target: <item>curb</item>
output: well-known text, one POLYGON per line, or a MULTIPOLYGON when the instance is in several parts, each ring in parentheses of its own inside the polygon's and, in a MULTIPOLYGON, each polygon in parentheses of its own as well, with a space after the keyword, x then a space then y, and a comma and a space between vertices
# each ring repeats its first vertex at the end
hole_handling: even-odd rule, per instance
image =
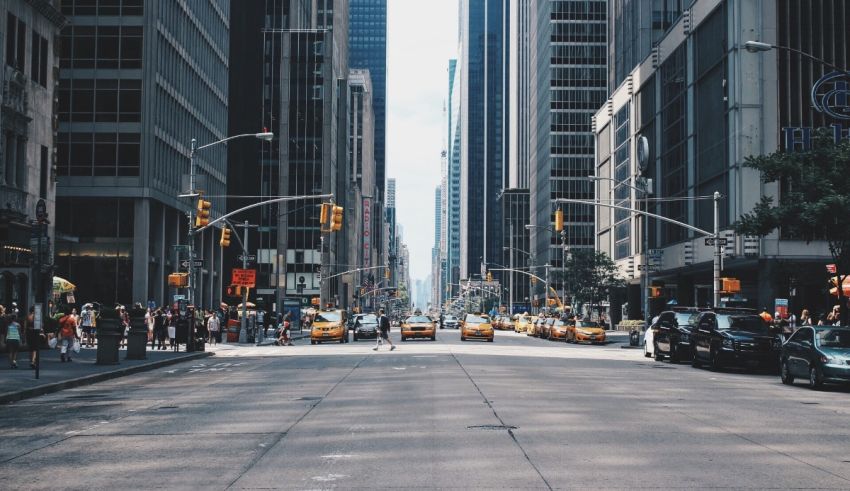
POLYGON ((213 356, 214 352, 198 352, 178 358, 167 359, 110 371, 43 385, 19 391, 0 394, 0 405, 2 405, 59 391, 66 389, 88 385, 133 374, 147 371, 175 364, 213 356))

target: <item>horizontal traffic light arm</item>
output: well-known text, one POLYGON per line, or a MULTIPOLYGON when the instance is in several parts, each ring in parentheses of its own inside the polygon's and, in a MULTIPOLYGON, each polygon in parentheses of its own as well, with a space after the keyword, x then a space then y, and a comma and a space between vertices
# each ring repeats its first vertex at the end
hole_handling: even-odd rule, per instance
POLYGON ((364 271, 378 269, 382 269, 388 266, 375 266, 373 267, 359 268, 346 271, 325 277, 323 274, 322 281, 333 278, 341 276, 346 274, 364 271))
POLYGON ((228 213, 211 221, 205 226, 195 229, 194 233, 199 233, 206 229, 215 225, 220 222, 224 221, 233 216, 254 208, 277 203, 302 200, 327 199, 334 199, 334 194, 321 194, 318 195, 287 196, 266 200, 246 206, 228 213))
POLYGON ((548 282, 544 279, 527 271, 523 271, 518 269, 504 268, 499 268, 497 269, 493 269, 490 271, 508 271, 523 274, 542 282, 548 287, 548 282))
POLYGON ((663 221, 683 227, 709 237, 715 237, 714 233, 699 228, 682 222, 659 215, 634 208, 626 207, 603 202, 566 198, 558 198, 554 200, 557 203, 563 203, 580 204, 592 206, 602 206, 631 212, 663 221))

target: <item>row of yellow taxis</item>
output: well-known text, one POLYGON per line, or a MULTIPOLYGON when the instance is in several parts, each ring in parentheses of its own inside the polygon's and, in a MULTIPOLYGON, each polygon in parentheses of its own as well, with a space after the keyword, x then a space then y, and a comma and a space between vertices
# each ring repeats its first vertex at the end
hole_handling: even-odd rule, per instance
POLYGON ((524 315, 518 315, 513 318, 506 316, 496 316, 493 320, 493 327, 500 330, 512 330, 518 333, 526 333, 527 335, 555 341, 563 341, 573 343, 587 342, 593 344, 604 344, 606 340, 606 332, 604 327, 593 321, 576 319, 563 320, 555 317, 538 317, 540 316, 524 315))
MULTIPOLYGON (((347 343, 349 339, 347 322, 348 318, 348 313, 342 310, 326 310, 316 313, 311 326, 311 333, 310 340, 312 345, 329 342, 347 343)), ((406 341, 410 339, 428 339, 432 341, 436 341, 437 321, 417 310, 414 315, 406 317, 400 324, 401 341, 406 341)), ((470 314, 465 315, 460 322, 460 329, 461 341, 479 339, 489 342, 494 342, 494 332, 490 317, 483 314, 470 314)), ((354 333, 354 340, 373 338, 378 336, 377 320, 373 314, 356 315, 351 329, 354 333), (374 324, 371 329, 359 329, 368 321, 374 324)))

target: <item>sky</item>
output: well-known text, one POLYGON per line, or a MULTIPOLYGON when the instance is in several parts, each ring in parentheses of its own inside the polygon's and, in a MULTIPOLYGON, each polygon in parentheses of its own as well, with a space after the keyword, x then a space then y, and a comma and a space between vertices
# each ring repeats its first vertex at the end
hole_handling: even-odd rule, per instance
POLYGON ((387 69, 387 141, 386 145, 387 177, 397 179, 396 201, 398 222, 404 227, 403 240, 409 246, 412 279, 424 279, 431 272, 431 250, 434 244, 434 192, 440 183, 441 155, 443 144, 443 106, 448 90, 448 60, 455 57, 457 52, 458 0, 428 0, 426 9, 421 0, 388 0, 387 69))

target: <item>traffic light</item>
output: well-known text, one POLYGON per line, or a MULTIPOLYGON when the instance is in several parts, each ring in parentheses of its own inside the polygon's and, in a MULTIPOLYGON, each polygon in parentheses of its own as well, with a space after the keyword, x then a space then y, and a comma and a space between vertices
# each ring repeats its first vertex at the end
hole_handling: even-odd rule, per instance
POLYGON ((390 269, 386 267, 384 277, 386 279, 390 279, 390 269))
POLYGON ((226 227, 222 229, 221 234, 220 243, 220 247, 229 247, 231 242, 231 233, 232 231, 226 227))
POLYGON ((330 227, 330 231, 338 231, 342 229, 343 225, 343 218, 344 208, 340 206, 334 205, 332 208, 332 213, 330 227))
POLYGON ((175 287, 179 288, 188 286, 188 273, 178 272, 180 273, 173 273, 168 275, 168 286, 175 287))
POLYGON ((320 213, 320 226, 324 232, 330 230, 324 228, 326 225, 330 226, 330 221, 331 209, 333 205, 330 203, 322 203, 320 213))
POLYGON ((486 276, 487 280, 487 282, 491 282, 493 281, 493 277, 492 272, 490 272, 488 271, 486 276))
POLYGON ((649 289, 649 297, 652 298, 660 298, 662 295, 662 288, 660 287, 654 286, 650 286, 649 289))
POLYGON ((563 210, 559 209, 555 211, 555 229, 558 233, 559 232, 563 231, 564 227, 564 215, 563 210))
POLYGON ((202 198, 199 198, 197 203, 195 227, 198 228, 203 227, 209 224, 211 204, 211 202, 207 201, 202 198))
POLYGON ((242 295, 242 288, 244 287, 238 286, 228 286, 226 289, 226 296, 233 297, 241 297, 242 295))

